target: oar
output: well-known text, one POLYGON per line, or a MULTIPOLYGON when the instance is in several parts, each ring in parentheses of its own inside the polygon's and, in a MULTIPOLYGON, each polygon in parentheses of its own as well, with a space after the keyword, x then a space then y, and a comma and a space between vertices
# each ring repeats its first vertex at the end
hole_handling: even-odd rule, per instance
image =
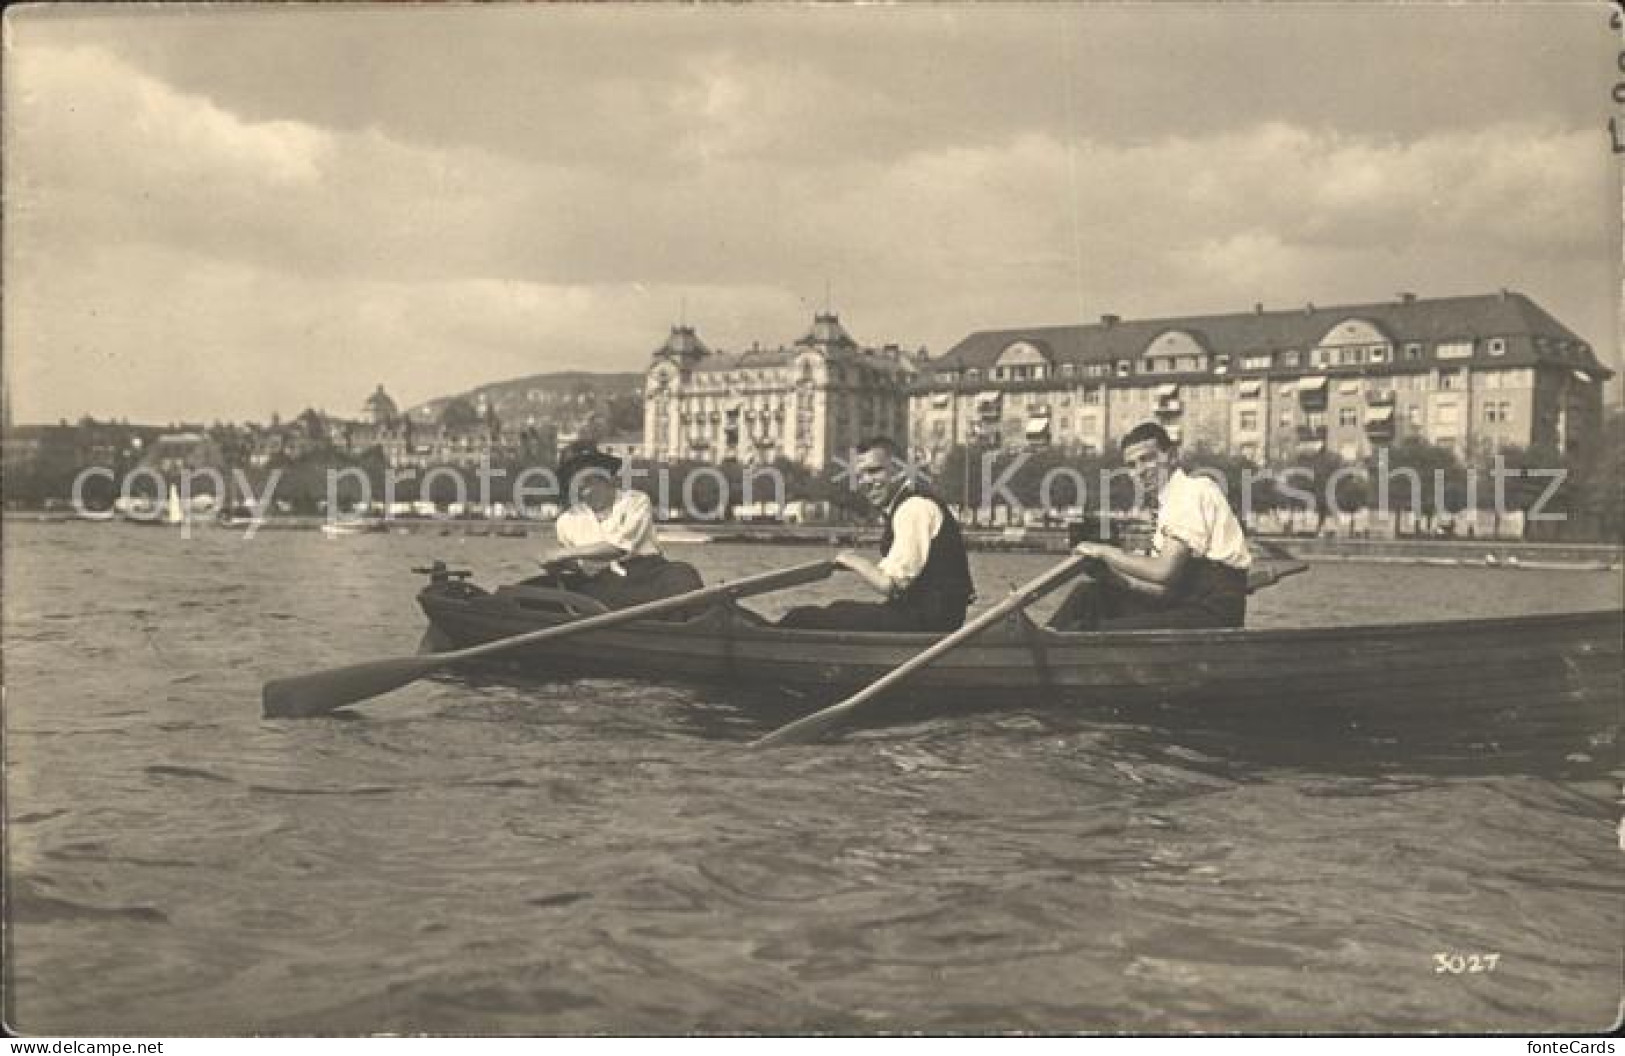
POLYGON ((821 561, 754 576, 477 645, 449 652, 379 660, 266 682, 262 694, 263 715, 269 718, 304 718, 324 715, 342 706, 383 694, 412 682, 440 668, 507 650, 619 625, 722 599, 737 599, 825 579, 838 567, 831 561, 821 561))
POLYGON ((1272 562, 1268 565, 1256 565, 1248 571, 1247 590, 1249 594, 1253 594, 1273 585, 1288 577, 1307 571, 1310 566, 1305 562, 1294 560, 1289 563, 1272 562))
POLYGON ((767 747, 813 739, 830 727, 847 719, 866 704, 918 671, 1015 611, 1022 609, 1079 574, 1087 563, 1096 560, 1091 556, 1074 555, 1017 590, 1000 603, 854 695, 811 715, 785 725, 751 744, 753 748, 767 747))

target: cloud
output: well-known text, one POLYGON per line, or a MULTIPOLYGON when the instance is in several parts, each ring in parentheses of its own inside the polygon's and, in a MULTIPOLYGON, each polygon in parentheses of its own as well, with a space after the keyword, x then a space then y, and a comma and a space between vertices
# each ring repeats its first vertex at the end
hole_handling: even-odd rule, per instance
POLYGON ((546 110, 561 131, 648 141, 647 155, 575 153, 576 136, 520 151, 404 134, 400 123, 325 125, 268 112, 248 117, 204 92, 176 87, 111 46, 39 44, 17 50, 7 68, 7 355, 19 418, 125 413, 166 417, 287 413, 310 402, 344 409, 382 380, 407 401, 513 374, 564 368, 638 369, 682 308, 714 345, 775 344, 797 336, 831 283, 836 306, 860 339, 943 349, 974 328, 1225 309, 1266 301, 1369 299, 1406 287, 1425 294, 1522 287, 1602 348, 1612 336, 1618 205, 1603 132, 1554 119, 1495 120, 1401 137, 1271 119, 1127 139, 1066 133, 1055 121, 1017 114, 1001 129, 978 110, 974 131, 958 136, 940 107, 908 108, 886 78, 850 78, 816 55, 742 61, 724 41, 666 56, 649 79, 622 65, 569 94, 592 119, 573 126, 546 110))

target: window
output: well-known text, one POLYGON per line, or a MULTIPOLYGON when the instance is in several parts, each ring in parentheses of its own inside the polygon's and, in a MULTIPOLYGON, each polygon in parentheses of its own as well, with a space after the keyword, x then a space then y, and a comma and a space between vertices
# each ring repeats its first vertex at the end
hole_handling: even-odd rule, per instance
POLYGON ((1344 407, 1339 410, 1338 417, 1338 426, 1343 427, 1354 426, 1358 424, 1359 418, 1357 409, 1350 407, 1344 407))
POLYGON ((1238 430, 1244 432, 1256 432, 1258 425, 1258 413, 1254 410, 1247 410, 1240 412, 1238 419, 1238 430))
POLYGON ((1297 367, 1300 363, 1300 353, 1296 350, 1288 350, 1282 353, 1281 358, 1282 365, 1286 367, 1297 367))
POLYGON ((970 368, 965 373, 966 379, 972 381, 979 380, 981 376, 981 371, 977 368, 970 368))
POLYGON ((1389 349, 1385 346, 1373 346, 1369 351, 1369 358, 1372 363, 1380 363, 1387 362, 1389 357, 1389 349))
POLYGON ((1075 365, 1070 363, 1062 364, 1061 373, 1063 377, 1071 377, 1075 375, 1076 369, 1075 365))
POLYGON ((1356 365, 1364 362, 1364 348, 1341 348, 1338 353, 1338 362, 1342 365, 1356 365))
POLYGON ((1102 390, 1097 387, 1086 389, 1083 394, 1083 403, 1087 405, 1097 405, 1101 403, 1102 390))
POLYGON ((1420 425, 1421 412, 1420 406, 1412 405, 1407 408, 1406 418, 1409 425, 1414 427, 1420 425))
POLYGON ((1500 338, 1493 338, 1488 341, 1487 350, 1490 355, 1495 356, 1503 355, 1506 350, 1506 344, 1504 339, 1500 338))
POLYGON ((1439 403, 1434 408, 1433 420, 1435 424, 1443 426, 1455 426, 1459 420, 1459 407, 1454 403, 1439 403))
POLYGON ((1130 362, 1126 360, 1119 360, 1116 364, 1116 375, 1121 378, 1125 378, 1130 376, 1131 368, 1130 362))
POLYGON ((1284 428, 1288 428, 1292 426, 1293 422, 1292 412, 1288 411, 1280 414, 1278 420, 1279 427, 1284 428))
POLYGON ((1435 353, 1437 358, 1441 360, 1451 360, 1469 358, 1473 355, 1473 342, 1469 340, 1459 341, 1443 342, 1438 345, 1435 353))
POLYGON ((1405 359, 1408 361, 1419 361, 1422 357, 1422 347, 1420 343, 1413 342, 1405 344, 1404 349, 1405 359))
POLYGON ((1230 356, 1221 354, 1215 357, 1213 369, 1215 374, 1222 374, 1227 372, 1230 364, 1230 356))
POLYGON ((1268 370, 1272 364, 1272 357, 1267 353, 1251 353, 1242 358, 1242 368, 1249 370, 1268 370))
POLYGON ((1095 433, 1098 429, 1098 420, 1095 415, 1087 414, 1080 417, 1079 422, 1080 431, 1090 433, 1095 433))
POLYGON ((1312 349, 1310 361, 1312 366, 1320 367, 1328 365, 1330 361, 1330 350, 1322 348, 1312 349))

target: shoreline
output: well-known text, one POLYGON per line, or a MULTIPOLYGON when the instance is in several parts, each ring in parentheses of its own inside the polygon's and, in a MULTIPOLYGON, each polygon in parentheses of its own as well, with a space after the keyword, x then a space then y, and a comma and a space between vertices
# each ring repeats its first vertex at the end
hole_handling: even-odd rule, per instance
MULTIPOLYGON (((1544 570, 1600 571, 1618 569, 1625 561, 1625 546, 1606 543, 1535 542, 1513 539, 1353 539, 1341 537, 1300 537, 1262 534, 1253 537, 1256 542, 1304 561, 1544 570)), ((875 526, 826 526, 765 524, 668 522, 659 527, 666 546, 681 547, 714 543, 820 547, 871 547, 877 544, 881 531, 875 526)), ((369 530, 344 535, 397 534, 528 539, 549 536, 552 522, 393 518, 369 530)), ((964 527, 967 547, 973 551, 994 552, 1062 553, 1066 550, 1067 529, 1054 527, 1014 529, 964 527)), ((55 512, 4 510, 3 523, 80 524, 97 527, 135 527, 124 521, 95 521, 55 512)), ((318 531, 329 522, 321 516, 277 516, 258 523, 256 531, 318 531)), ((193 531, 246 531, 249 525, 200 520, 191 525, 193 531)))

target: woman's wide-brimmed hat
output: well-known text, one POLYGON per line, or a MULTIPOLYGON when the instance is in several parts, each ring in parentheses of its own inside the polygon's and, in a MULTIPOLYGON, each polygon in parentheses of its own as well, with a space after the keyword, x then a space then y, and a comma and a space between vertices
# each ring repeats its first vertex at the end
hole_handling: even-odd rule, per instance
POLYGON ((598 449, 597 444, 590 440, 580 440, 569 443, 560 455, 558 473, 561 494, 571 496, 573 480, 580 474, 593 469, 601 470, 612 477, 619 472, 623 464, 622 459, 598 449))

